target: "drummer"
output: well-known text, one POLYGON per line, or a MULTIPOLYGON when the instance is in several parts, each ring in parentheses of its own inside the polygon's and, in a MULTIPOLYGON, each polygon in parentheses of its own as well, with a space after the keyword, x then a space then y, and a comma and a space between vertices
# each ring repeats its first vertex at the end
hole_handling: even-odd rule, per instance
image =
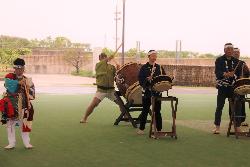
POLYGON ((220 127, 222 111, 225 103, 225 99, 228 98, 232 98, 233 96, 233 89, 232 87, 235 80, 235 74, 234 70, 238 63, 238 59, 234 58, 233 55, 234 48, 232 43, 226 43, 224 46, 224 55, 217 58, 215 62, 215 67, 216 83, 217 81, 216 88, 218 89, 217 100, 217 105, 215 114, 215 118, 214 122, 215 128, 213 129, 213 133, 215 134, 219 134, 220 132, 220 127))
POLYGON ((113 56, 108 57, 105 53, 101 53, 99 56, 99 62, 96 64, 95 69, 96 73, 96 77, 97 91, 92 101, 86 110, 85 114, 84 115, 80 121, 80 123, 87 123, 87 120, 89 116, 99 104, 105 97, 115 102, 116 100, 116 98, 114 94, 115 91, 114 86, 114 79, 116 71, 119 67, 118 63, 115 68, 115 66, 108 63, 110 61, 115 57, 113 56))
MULTIPOLYGON (((241 126, 248 126, 248 124, 244 122, 246 118, 245 106, 245 102, 244 100, 240 100, 241 102, 240 106, 241 110, 241 112, 240 113, 242 117, 241 118, 241 126)), ((243 70, 239 72, 243 72, 242 73, 240 76, 240 77, 247 78, 249 77, 249 69, 247 65, 244 61, 240 60, 242 63, 241 62, 241 67, 239 67, 239 70, 243 70)), ((238 48, 234 48, 234 52, 233 56, 237 59, 241 58, 240 57, 240 49, 238 48)), ((240 96, 240 99, 245 98, 244 94, 243 96, 240 96)))
MULTIPOLYGON (((148 55, 148 62, 141 67, 138 78, 139 82, 142 87, 142 101, 143 109, 140 116, 140 126, 138 132, 137 130, 137 134, 141 135, 144 134, 145 124, 146 124, 147 116, 149 112, 151 104, 151 97, 154 96, 161 96, 161 92, 156 92, 151 90, 151 82, 153 78, 154 77, 160 75, 166 75, 165 71, 164 70, 160 65, 155 63, 157 58, 157 52, 154 50, 150 50, 147 55, 148 55)), ((155 104, 156 127, 158 131, 161 131, 162 127, 162 119, 160 111, 161 109, 161 101, 156 101, 155 104)))

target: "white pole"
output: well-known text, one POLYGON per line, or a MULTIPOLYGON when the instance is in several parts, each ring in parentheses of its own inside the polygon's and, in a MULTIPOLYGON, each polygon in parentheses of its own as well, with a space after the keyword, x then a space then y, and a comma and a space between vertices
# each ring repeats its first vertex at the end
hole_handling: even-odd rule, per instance
POLYGON ((125 39, 125 0, 123 0, 123 24, 122 28, 123 26, 122 31, 122 54, 121 61, 121 65, 124 65, 124 45, 125 41, 124 43, 125 39))

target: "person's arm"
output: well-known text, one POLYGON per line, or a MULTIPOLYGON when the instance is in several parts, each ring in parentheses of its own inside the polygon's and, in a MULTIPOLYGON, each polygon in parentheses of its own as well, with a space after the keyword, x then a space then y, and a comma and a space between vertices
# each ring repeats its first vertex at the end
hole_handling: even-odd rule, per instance
POLYGON ((166 75, 166 73, 163 67, 161 66, 160 65, 161 70, 161 74, 164 75, 166 75))
POLYGON ((243 77, 248 78, 250 75, 249 69, 246 63, 244 63, 243 72, 243 77))
POLYGON ((139 72, 138 78, 140 86, 141 86, 145 89, 146 88, 148 83, 149 83, 149 81, 147 77, 148 77, 146 73, 146 70, 144 66, 142 66, 139 72))
POLYGON ((112 54, 111 56, 107 57, 104 59, 103 60, 107 62, 111 61, 114 57, 112 54))
POLYGON ((35 86, 31 78, 27 78, 27 79, 29 86, 29 98, 30 100, 34 100, 35 98, 35 86))
POLYGON ((106 75, 107 74, 107 70, 106 72, 105 67, 107 63, 105 60, 102 60, 98 63, 97 63, 95 67, 96 77, 103 75, 106 75))
POLYGON ((223 65, 221 62, 223 62, 221 60, 217 58, 215 62, 215 74, 217 79, 221 79, 224 78, 223 65))

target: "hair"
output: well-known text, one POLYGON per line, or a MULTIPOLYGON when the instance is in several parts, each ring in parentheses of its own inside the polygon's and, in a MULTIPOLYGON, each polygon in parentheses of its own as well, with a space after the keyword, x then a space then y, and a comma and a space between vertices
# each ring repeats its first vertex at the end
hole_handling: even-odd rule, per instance
POLYGON ((230 45, 234 45, 231 43, 227 43, 223 46, 230 45))
POLYGON ((239 50, 239 48, 235 47, 234 50, 239 50))
POLYGON ((24 59, 18 58, 14 60, 13 64, 19 66, 25 66, 25 62, 24 59))
POLYGON ((150 56, 150 52, 155 52, 155 50, 149 50, 148 53, 148 58, 150 56))
POLYGON ((101 53, 99 56, 99 60, 100 60, 107 57, 108 56, 104 53, 101 53))

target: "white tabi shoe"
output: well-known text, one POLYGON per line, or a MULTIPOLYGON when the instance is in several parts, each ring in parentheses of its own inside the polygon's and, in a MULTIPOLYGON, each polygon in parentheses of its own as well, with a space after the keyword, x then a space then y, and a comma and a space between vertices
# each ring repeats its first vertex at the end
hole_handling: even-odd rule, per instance
POLYGON ((3 147, 7 150, 14 149, 15 147, 16 146, 10 144, 5 147, 3 147))
POLYGON ((144 135, 145 134, 144 131, 139 129, 136 133, 139 135, 144 135))
POLYGON ((25 147, 26 149, 30 149, 34 148, 31 144, 27 144, 25 147))

